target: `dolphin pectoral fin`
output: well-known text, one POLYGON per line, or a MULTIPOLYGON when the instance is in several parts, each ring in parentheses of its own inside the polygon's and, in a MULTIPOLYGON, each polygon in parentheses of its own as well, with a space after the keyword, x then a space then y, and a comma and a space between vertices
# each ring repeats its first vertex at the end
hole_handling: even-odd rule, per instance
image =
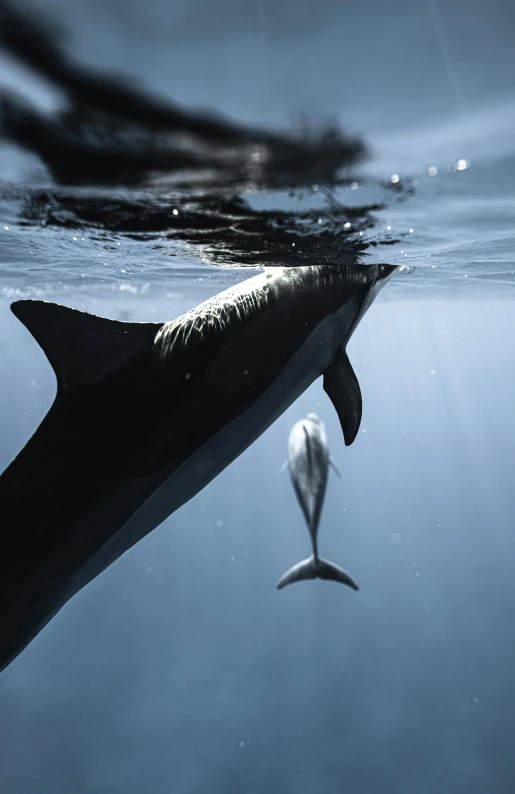
POLYGON ((324 373, 324 389, 331 400, 338 414, 346 445, 351 445, 355 439, 361 422, 362 410, 362 398, 359 383, 344 348, 340 348, 331 365, 324 373))
POLYGON ((338 466, 332 457, 330 455, 329 460, 329 464, 333 469, 338 477, 341 479, 341 474, 340 470, 338 466))
POLYGON ((151 345, 163 323, 138 323, 110 320, 60 305, 38 300, 19 300, 10 305, 12 312, 26 327, 44 351, 55 373, 59 388, 71 388, 93 384, 123 364, 146 346, 151 345))
POLYGON ((356 591, 360 589, 357 584, 348 573, 338 566, 334 564, 319 558, 315 560, 313 556, 298 563, 288 570, 281 578, 276 585, 277 589, 281 589, 289 584, 305 580, 320 579, 335 581, 347 585, 356 591))
POLYGON ((279 475, 283 474, 287 468, 288 464, 288 460, 285 460, 281 467, 279 471, 279 475))

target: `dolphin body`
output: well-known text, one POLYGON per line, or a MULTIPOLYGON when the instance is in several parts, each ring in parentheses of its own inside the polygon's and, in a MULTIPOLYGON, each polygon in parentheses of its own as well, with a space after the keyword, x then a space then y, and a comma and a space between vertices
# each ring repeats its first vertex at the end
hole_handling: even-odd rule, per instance
POLYGON ((44 301, 21 300, 11 304, 12 313, 27 327, 46 354, 57 378, 57 393, 53 405, 28 443, 0 477, 0 503, 3 517, 2 548, 0 556, 0 671, 12 661, 71 597, 209 483, 265 431, 320 375, 339 416, 347 445, 353 442, 362 416, 360 388, 344 349, 356 326, 395 267, 383 265, 353 266, 312 266, 270 269, 221 293, 169 323, 116 322, 44 301))
POLYGON ((277 588, 281 589, 287 585, 299 581, 318 578, 340 582, 358 590, 358 586, 349 574, 338 566, 319 557, 317 539, 319 523, 327 485, 329 464, 339 473, 338 468, 329 455, 325 425, 316 414, 311 413, 294 425, 289 437, 287 465, 295 492, 309 529, 312 546, 312 555, 289 569, 281 578, 277 584, 277 588))

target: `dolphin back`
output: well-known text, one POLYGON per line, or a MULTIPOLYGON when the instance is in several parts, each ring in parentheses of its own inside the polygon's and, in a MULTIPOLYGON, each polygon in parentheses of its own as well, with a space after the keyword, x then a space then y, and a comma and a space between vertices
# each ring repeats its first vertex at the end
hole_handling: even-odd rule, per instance
POLYGON ((323 423, 306 418, 297 422, 292 429, 289 439, 288 455, 290 476, 296 496, 313 539, 317 533, 326 490, 328 475, 329 457, 325 430, 323 423))
POLYGON ((300 562, 295 565, 286 572, 277 583, 277 589, 281 589, 290 584, 304 580, 321 579, 338 582, 346 585, 357 591, 359 587, 352 577, 344 570, 335 564, 325 560, 312 556, 307 559, 300 562))

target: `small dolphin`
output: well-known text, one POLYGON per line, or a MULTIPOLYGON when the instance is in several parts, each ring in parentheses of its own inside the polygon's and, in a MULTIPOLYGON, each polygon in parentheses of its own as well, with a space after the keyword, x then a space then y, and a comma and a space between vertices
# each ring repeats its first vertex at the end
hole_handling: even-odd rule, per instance
POLYGON ((44 350, 58 380, 55 402, 30 440, 0 477, 0 506, 2 513, 2 544, 0 556, 0 671, 15 658, 72 596, 193 497, 244 451, 321 375, 324 387, 338 413, 347 445, 353 442, 361 419, 361 392, 345 348, 361 318, 396 267, 387 265, 275 267, 230 288, 168 323, 138 323, 114 321, 42 301, 20 300, 10 307, 44 350))
POLYGON ((349 574, 335 564, 321 559, 318 555, 317 533, 326 490, 329 464, 340 477, 339 470, 329 454, 325 426, 321 419, 315 413, 311 413, 295 424, 290 433, 287 464, 294 489, 310 533, 313 553, 309 558, 296 564, 283 575, 277 584, 277 589, 281 589, 287 585, 299 581, 318 578, 340 582, 358 590, 358 586, 349 574))

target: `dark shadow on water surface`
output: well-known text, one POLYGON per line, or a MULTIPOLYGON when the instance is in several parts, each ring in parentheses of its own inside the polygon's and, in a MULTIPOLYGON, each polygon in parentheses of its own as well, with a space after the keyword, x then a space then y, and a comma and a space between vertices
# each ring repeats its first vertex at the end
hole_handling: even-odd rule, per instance
MULTIPOLYGON (((159 238, 186 243, 198 251, 206 262, 217 265, 248 265, 351 264, 369 248, 399 241, 390 237, 377 239, 371 233, 385 201, 353 206, 334 196, 334 190, 344 191, 357 185, 352 170, 367 154, 364 141, 345 134, 336 127, 300 128, 289 133, 245 127, 209 114, 194 113, 156 98, 126 81, 79 66, 62 44, 49 19, 5 1, 0 3, 0 48, 54 85, 64 97, 65 109, 46 116, 18 96, 6 91, 0 95, 0 135, 25 151, 36 153, 56 182, 69 188, 2 187, 3 198, 21 198, 20 224, 41 225, 73 229, 94 229, 145 239, 159 238), (264 191, 284 191, 301 195, 318 193, 321 199, 315 209, 256 209, 248 202, 248 195, 264 191)), ((383 195, 402 201, 414 190, 410 182, 381 185, 383 195)))
POLYGON ((300 130, 297 135, 249 128, 211 115, 185 111, 178 106, 156 99, 121 79, 96 73, 78 65, 58 42, 55 27, 34 13, 20 12, 13 3, 1 2, 0 7, 0 45, 6 52, 34 70, 63 93, 67 104, 66 110, 48 117, 6 92, 0 97, 3 133, 6 138, 40 156, 55 179, 62 184, 141 184, 161 173, 169 177, 176 173, 202 174, 203 183, 234 185, 249 181, 269 187, 295 186, 320 181, 333 181, 340 168, 354 164, 364 156, 365 148, 362 140, 348 137, 332 126, 316 131, 300 130))

